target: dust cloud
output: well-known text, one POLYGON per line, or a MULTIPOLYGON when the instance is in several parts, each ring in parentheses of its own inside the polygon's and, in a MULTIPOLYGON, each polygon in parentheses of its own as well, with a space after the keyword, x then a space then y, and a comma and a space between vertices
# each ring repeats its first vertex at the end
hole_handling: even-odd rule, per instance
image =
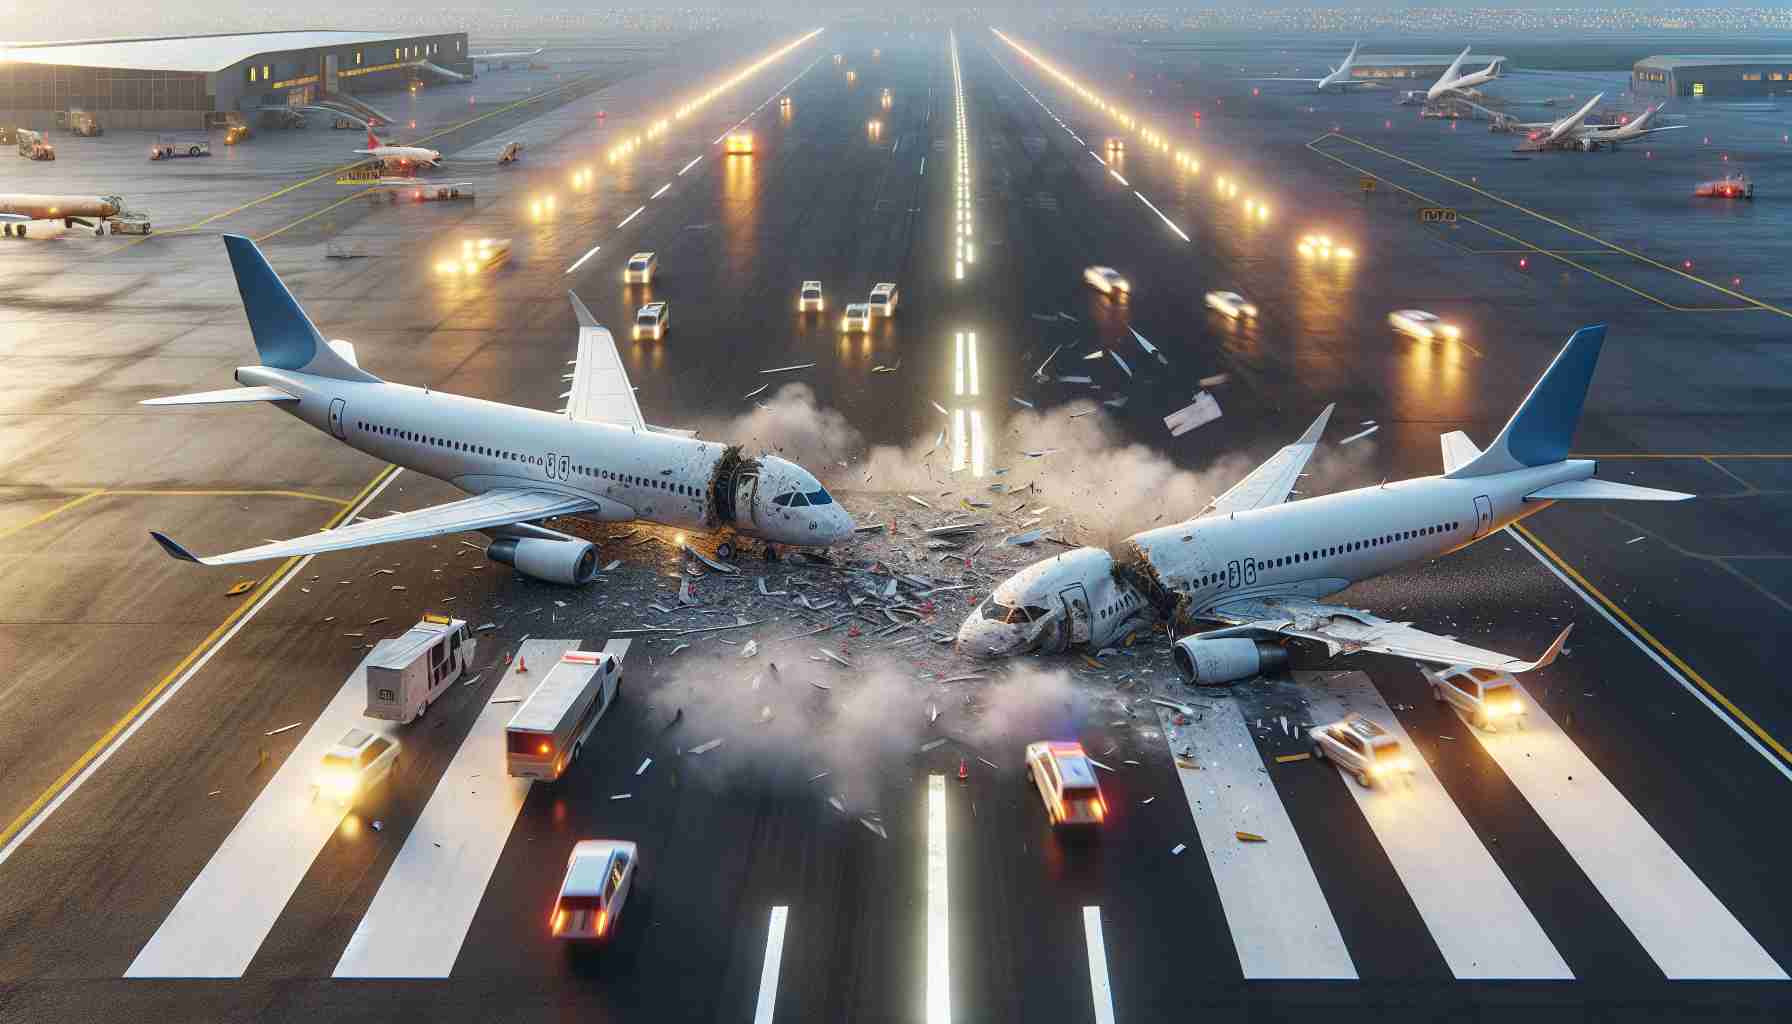
MULTIPOLYGON (((791 382, 743 416, 701 424, 700 434, 771 452, 805 465, 835 490, 917 493, 925 499, 945 490, 972 492, 1004 509, 1014 507, 1015 494, 992 494, 986 487, 995 482, 1022 494, 1029 508, 1044 508, 1048 524, 1070 515, 1082 527, 1081 541, 1099 546, 1115 543, 1142 529, 1187 518, 1255 468, 1255 460, 1239 455, 1225 455, 1201 470, 1180 469, 1164 454, 1144 444, 1127 441, 1105 409, 1073 418, 1074 405, 1020 411, 1009 419, 1005 433, 990 440, 986 475, 979 479, 964 471, 953 473, 953 439, 944 416, 938 429, 902 446, 870 446, 842 412, 820 406, 810 386, 791 382), (1028 451, 1051 453, 1030 458, 1028 451)), ((1296 489, 1306 496, 1364 484, 1375 446, 1366 440, 1347 447, 1321 446, 1296 489)))
MULTIPOLYGON (((932 740, 945 739, 944 749, 975 765, 981 756, 1009 771, 1018 767, 1025 743, 1040 739, 1075 739, 1075 723, 1087 717, 1092 697, 1075 689, 1068 671, 1023 659, 988 670, 985 679, 947 684, 936 681, 950 654, 924 667, 887 653, 856 654, 850 670, 816 654, 819 638, 767 643, 755 658, 742 658, 738 647, 715 644, 657 663, 664 678, 653 699, 667 714, 682 710, 673 745, 687 757, 725 757, 733 775, 741 765, 776 782, 803 788, 816 773, 830 773, 813 784, 818 796, 838 796, 853 815, 873 810, 892 779, 909 779, 908 763, 932 740), (690 749, 718 738, 724 743, 710 753, 691 755, 690 749)), ((692 773, 694 783, 716 773, 692 773)))

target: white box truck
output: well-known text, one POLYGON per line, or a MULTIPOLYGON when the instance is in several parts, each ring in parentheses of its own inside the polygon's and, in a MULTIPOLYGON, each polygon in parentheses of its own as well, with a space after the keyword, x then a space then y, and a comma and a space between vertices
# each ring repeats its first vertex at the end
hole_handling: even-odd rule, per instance
POLYGON ((619 693, 622 668, 620 657, 611 651, 591 652, 574 650, 563 655, 512 718, 506 730, 506 762, 509 776, 555 782, 578 756, 596 724, 619 693))
POLYGON ((472 664, 476 644, 465 621, 428 613, 420 622, 398 638, 381 641, 368 659, 366 671, 367 693, 366 717, 405 724, 424 714, 429 704, 455 683, 472 664))

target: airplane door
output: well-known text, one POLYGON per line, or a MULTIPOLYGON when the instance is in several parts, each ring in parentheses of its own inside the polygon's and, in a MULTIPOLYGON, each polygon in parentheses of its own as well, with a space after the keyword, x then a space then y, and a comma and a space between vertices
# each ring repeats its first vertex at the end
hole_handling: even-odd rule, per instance
POLYGON ((1490 530, 1492 519, 1492 512, 1490 498, 1486 496, 1478 496, 1474 499, 1477 516, 1477 527, 1475 537, 1479 538, 1485 536, 1490 530))
POLYGON ((1083 584, 1077 583, 1062 589, 1060 594, 1068 630, 1067 636, 1069 644, 1088 643, 1091 633, 1091 616, 1089 602, 1083 584))
POLYGON ((338 398, 332 400, 329 412, 329 423, 331 431, 338 439, 346 439, 344 419, 345 413, 345 400, 338 398))

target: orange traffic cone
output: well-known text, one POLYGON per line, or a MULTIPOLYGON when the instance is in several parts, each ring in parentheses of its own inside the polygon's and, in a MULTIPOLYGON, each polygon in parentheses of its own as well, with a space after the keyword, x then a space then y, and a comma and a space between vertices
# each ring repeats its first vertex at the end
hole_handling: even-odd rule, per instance
POLYGON ((968 765, 965 759, 961 757, 961 762, 958 771, 958 777, 961 782, 968 780, 968 765))
POLYGON ((526 674, 528 671, 526 664, 526 658, 520 654, 519 655, 517 667, 517 672, 520 674, 526 674))

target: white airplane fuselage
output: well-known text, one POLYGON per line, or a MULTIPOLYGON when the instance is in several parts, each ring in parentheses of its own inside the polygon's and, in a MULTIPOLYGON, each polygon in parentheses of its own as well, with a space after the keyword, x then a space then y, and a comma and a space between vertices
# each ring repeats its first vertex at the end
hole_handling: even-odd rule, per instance
POLYGON ((1433 475, 1200 519, 1137 533, 1118 546, 1120 569, 1116 573, 1115 556, 1100 548, 1078 549, 1028 567, 994 589, 989 602, 1007 608, 1043 609, 1055 617, 1050 623, 992 621, 981 608, 967 619, 958 636, 961 650, 984 657, 1113 645, 1145 619, 1171 610, 1151 603, 1148 584, 1136 585, 1128 580, 1154 581, 1163 599, 1186 599, 1176 613, 1183 619, 1200 619, 1216 604, 1260 594, 1294 594, 1318 600, 1367 579, 1460 549, 1549 506, 1552 501, 1526 501, 1524 496, 1552 484, 1591 477, 1596 466, 1590 459, 1571 461, 1460 480, 1433 475))
POLYGON ((96 222, 118 215, 123 205, 121 198, 114 196, 84 196, 41 194, 9 193, 0 195, 0 224, 4 225, 7 234, 12 234, 13 225, 24 225, 37 221, 61 222, 68 228, 77 224, 94 227, 96 222))
POLYGON ((371 456, 447 482, 473 495, 500 488, 523 488, 595 499, 600 507, 579 517, 600 521, 642 520, 700 531, 728 530, 778 544, 816 546, 836 543, 852 535, 851 517, 836 503, 807 507, 776 506, 771 499, 795 490, 809 494, 822 489, 813 476, 792 462, 769 456, 741 462, 747 472, 727 474, 724 464, 740 458, 736 448, 674 434, 573 420, 559 414, 387 382, 349 381, 257 365, 238 368, 236 379, 245 386, 270 385, 300 399, 276 404, 302 421, 371 456))

